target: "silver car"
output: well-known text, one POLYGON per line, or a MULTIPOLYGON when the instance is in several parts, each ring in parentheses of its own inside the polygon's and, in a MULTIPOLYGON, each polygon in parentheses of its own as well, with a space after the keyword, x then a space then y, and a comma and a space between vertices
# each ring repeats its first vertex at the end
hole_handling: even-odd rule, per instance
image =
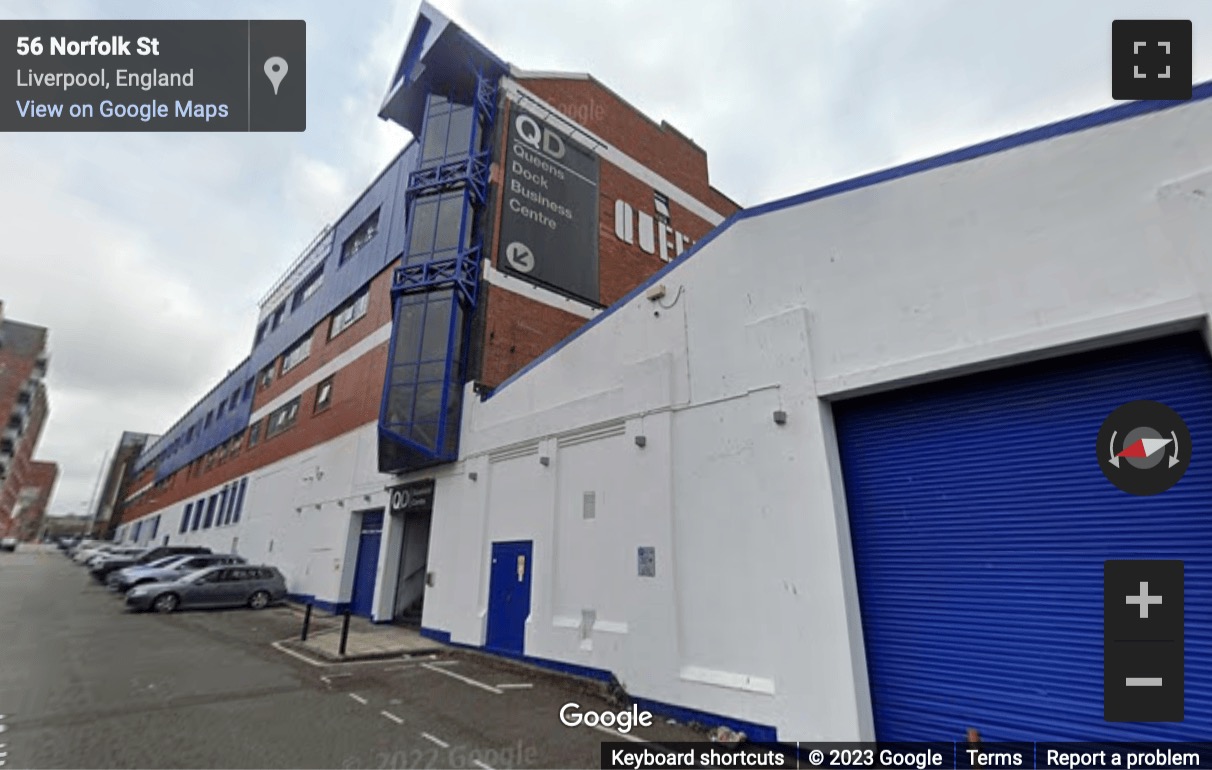
POLYGON ((246 563, 245 558, 232 554, 174 554, 145 565, 135 565, 112 572, 107 578, 107 586, 112 590, 124 594, 135 585, 156 582, 172 582, 183 576, 206 567, 228 565, 241 565, 246 563))
POLYGON ((153 610, 164 614, 185 608, 246 606, 255 609, 260 609, 285 598, 287 593, 284 577, 276 568, 262 565, 242 566, 210 567, 191 573, 173 581, 149 583, 133 587, 126 595, 126 607, 136 610, 153 610))

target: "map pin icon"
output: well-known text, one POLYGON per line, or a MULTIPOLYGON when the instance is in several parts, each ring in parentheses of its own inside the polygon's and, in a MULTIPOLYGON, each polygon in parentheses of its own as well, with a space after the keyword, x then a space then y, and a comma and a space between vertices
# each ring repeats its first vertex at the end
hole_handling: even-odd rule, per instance
POLYGON ((275 95, 278 94, 279 85, 287 73, 288 69, 288 64, 283 58, 275 56, 265 60, 264 69, 266 75, 273 85, 275 95))

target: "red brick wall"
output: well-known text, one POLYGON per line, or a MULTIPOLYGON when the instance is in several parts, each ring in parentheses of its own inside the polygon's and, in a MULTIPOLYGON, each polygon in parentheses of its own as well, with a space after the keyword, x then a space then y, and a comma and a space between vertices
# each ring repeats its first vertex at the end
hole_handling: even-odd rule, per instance
POLYGON ((27 428, 18 441, 10 467, 8 476, 0 490, 0 536, 8 534, 12 526, 11 516, 22 488, 30 485, 28 481, 32 462, 32 457, 44 426, 48 410, 48 405, 45 386, 39 385, 31 402, 31 409, 27 428))
POLYGON ((34 461, 30 463, 22 488, 35 487, 39 488, 39 495, 30 506, 23 510, 18 520, 18 538, 28 541, 35 539, 41 530, 45 515, 52 496, 59 469, 57 464, 52 462, 34 461))
POLYGON ((700 201, 726 216, 738 210, 738 205, 710 186, 706 152, 667 123, 657 123, 633 107, 596 80, 561 78, 526 78, 518 80, 521 85, 573 120, 687 192, 700 201))

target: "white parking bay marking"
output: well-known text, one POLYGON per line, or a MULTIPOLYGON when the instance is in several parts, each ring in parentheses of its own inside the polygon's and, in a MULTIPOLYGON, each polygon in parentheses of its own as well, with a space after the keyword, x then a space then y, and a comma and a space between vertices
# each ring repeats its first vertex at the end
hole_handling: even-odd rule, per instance
POLYGON ((477 759, 473 759, 473 763, 477 766, 483 770, 494 770, 490 766, 477 759))
POLYGON ((444 749, 449 749, 450 744, 426 732, 421 731, 420 735, 435 744, 444 749))
POLYGON ((381 710, 380 713, 385 717, 399 724, 403 724, 404 720, 392 713, 385 710, 381 710))
POLYGON ((511 683, 509 684, 499 684, 495 685, 500 689, 525 689, 534 687, 532 683, 511 683))
POLYGON ((503 694, 502 690, 482 682, 453 672, 447 671, 442 668, 427 663, 422 665, 422 667, 450 677, 455 679, 496 694, 503 694))
POLYGON ((368 700, 358 695, 353 693, 347 694, 353 699, 363 705, 367 705, 368 700))

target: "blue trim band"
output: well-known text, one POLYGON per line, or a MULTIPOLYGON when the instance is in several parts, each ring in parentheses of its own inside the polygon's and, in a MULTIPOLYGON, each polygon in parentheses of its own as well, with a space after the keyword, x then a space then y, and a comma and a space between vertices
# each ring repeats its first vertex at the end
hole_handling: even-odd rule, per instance
POLYGON ((419 633, 424 637, 438 641, 447 644, 452 644, 450 632, 429 628, 422 626, 419 633))
POLYGON ((737 222, 800 205, 809 202, 997 153, 1002 151, 1164 110, 1192 102, 1212 98, 1212 80, 1193 86, 1191 101, 1155 100, 1128 102, 1044 125, 902 165, 860 176, 742 210, 732 215, 683 253, 567 337, 506 379, 482 400, 488 400, 638 296, 737 222))

